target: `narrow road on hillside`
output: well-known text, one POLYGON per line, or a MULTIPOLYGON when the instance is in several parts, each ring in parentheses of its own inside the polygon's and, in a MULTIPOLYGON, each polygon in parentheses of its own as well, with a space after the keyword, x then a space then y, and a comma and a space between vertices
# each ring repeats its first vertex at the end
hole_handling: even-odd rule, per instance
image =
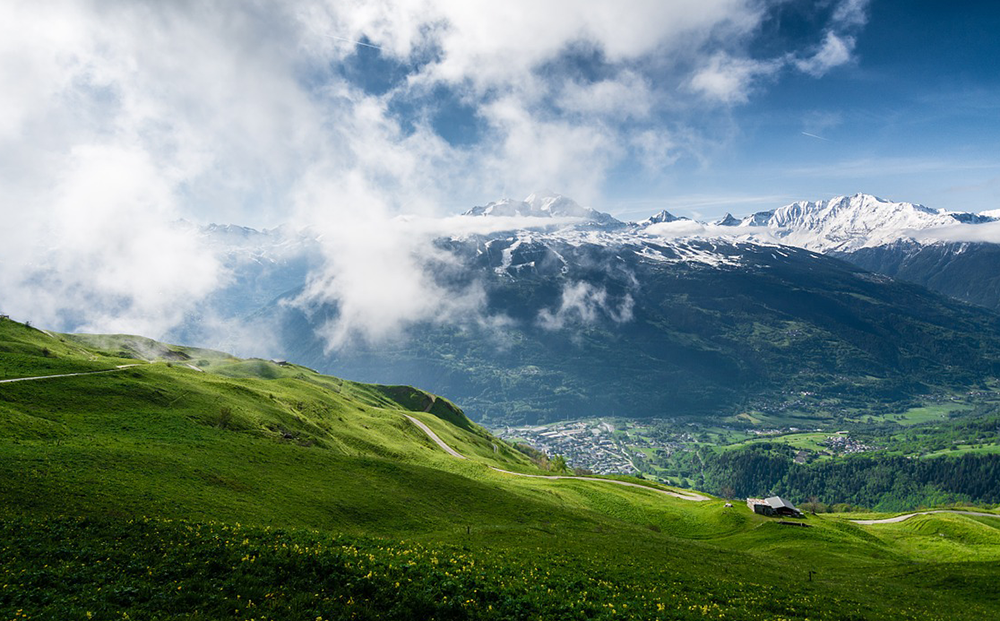
POLYGON ((946 513, 975 516, 1000 518, 1000 514, 996 514, 970 511, 950 510, 932 510, 928 511, 911 513, 889 518, 865 520, 850 520, 851 522, 863 525, 872 525, 879 524, 898 523, 916 516, 942 513, 946 513))
POLYGON ((695 493, 684 493, 661 489, 630 482, 609 479, 605 479, 577 476, 549 475, 535 475, 519 473, 506 470, 490 466, 495 471, 515 476, 556 480, 561 479, 605 483, 633 487, 656 492, 685 500, 696 501, 701 501, 710 500, 707 496, 695 493))
MULTIPOLYGON (((514 472, 491 466, 489 467, 494 471, 514 476, 552 480, 558 480, 563 479, 612 484, 643 489, 686 500, 699 502, 709 500, 709 497, 693 492, 685 493, 666 490, 629 482, 610 479, 604 479, 576 476, 550 475, 534 475, 514 472)), ((408 414, 403 415, 412 422, 440 447, 453 456, 462 459, 468 459, 463 455, 459 453, 449 446, 426 425, 408 414)))
POLYGON ((448 453, 460 459, 466 459, 466 457, 453 449, 449 446, 426 425, 417 419, 409 415, 405 414, 403 415, 407 418, 425 433, 432 440, 448 453))
POLYGON ((52 375, 18 378, 0 380, 0 383, 8 383, 26 381, 31 381, 47 379, 70 377, 107 373, 119 371, 130 367, 141 366, 137 364, 118 365, 116 368, 96 371, 52 375))

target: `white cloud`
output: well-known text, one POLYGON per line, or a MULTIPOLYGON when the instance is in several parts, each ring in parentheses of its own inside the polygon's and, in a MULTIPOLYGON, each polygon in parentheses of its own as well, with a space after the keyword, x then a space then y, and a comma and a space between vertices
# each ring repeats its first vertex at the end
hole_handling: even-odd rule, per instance
POLYGON ((630 71, 625 71, 614 79, 607 79, 592 83, 568 82, 558 97, 558 106, 567 112, 604 115, 621 118, 643 118, 648 116, 654 104, 655 96, 647 79, 630 71))
POLYGON ((388 228, 381 222, 366 219, 349 223, 349 227, 337 226, 323 229, 326 264, 322 270, 314 273, 296 304, 307 310, 320 305, 335 305, 338 316, 320 328, 330 348, 340 348, 360 338, 370 343, 399 337, 410 324, 427 321, 444 323, 481 316, 485 304, 485 292, 477 283, 450 288, 440 284, 435 276, 454 263, 454 256, 424 245, 430 240, 422 236, 409 235, 400 222, 390 223, 388 228))
POLYGON ((644 235, 666 239, 691 238, 706 239, 717 238, 750 240, 767 243, 778 243, 767 227, 749 226, 744 227, 722 226, 704 223, 692 220, 676 220, 678 221, 651 224, 644 229, 644 235))
POLYGON ((525 195, 539 188, 548 187, 566 188, 568 193, 588 203, 599 195, 606 171, 621 153, 621 146, 616 141, 616 134, 609 127, 599 124, 580 124, 561 119, 542 120, 532 115, 517 97, 509 97, 484 105, 484 112, 490 118, 492 127, 502 138, 492 151, 483 155, 480 165, 486 177, 503 180, 505 185, 494 192, 504 195, 525 195))
POLYGON ((781 69, 781 63, 777 61, 760 61, 744 58, 735 58, 723 53, 717 53, 690 79, 689 88, 707 99, 726 104, 743 103, 747 101, 755 81, 772 76, 781 69))
POLYGON ((977 242, 1000 243, 1000 222, 989 222, 980 224, 961 224, 910 231, 909 235, 915 239, 924 241, 959 242, 977 242))
POLYGON ((437 60, 426 67, 420 78, 455 83, 471 82, 480 88, 516 83, 541 64, 550 61, 575 43, 587 43, 598 47, 612 63, 630 60, 654 53, 668 53, 683 48, 696 48, 718 35, 737 36, 753 30, 760 21, 760 4, 743 0, 637 0, 624 6, 599 0, 555 0, 547 2, 515 0, 499 3, 471 3, 460 0, 363 1, 326 3, 308 13, 308 20, 316 27, 354 41, 364 37, 401 58, 424 52, 430 38, 439 52, 437 60))
POLYGON ((555 310, 543 309, 538 314, 538 325, 547 330, 560 330, 570 325, 592 325, 605 318, 617 323, 627 323, 633 319, 634 300, 628 292, 616 303, 612 301, 604 288, 596 287, 585 281, 564 283, 559 306, 555 310))
POLYGON ((171 222, 175 199, 172 189, 145 153, 129 147, 109 145, 77 147, 59 164, 65 168, 54 187, 5 214, 5 225, 0 231, 0 287, 5 311, 20 319, 55 328, 71 327, 85 331, 125 332, 158 335, 180 322, 198 301, 217 286, 222 276, 218 263, 187 227, 171 222))
POLYGON ((796 60, 795 65, 799 70, 814 77, 821 77, 833 68, 850 62, 852 58, 852 52, 855 45, 854 37, 847 36, 839 36, 830 30, 819 48, 811 57, 796 60))
POLYGON ((870 0, 843 0, 838 6, 834 12, 833 17, 834 21, 839 25, 847 27, 854 26, 861 26, 867 23, 868 18, 867 11, 870 0))
MULTIPOLYGON (((499 217, 454 216, 447 218, 415 217, 391 217, 383 204, 370 204, 368 209, 356 209, 348 220, 341 215, 313 226, 321 234, 325 264, 313 273, 305 290, 293 303, 308 312, 329 304, 337 308, 336 317, 321 327, 321 333, 331 350, 350 346, 357 338, 372 344, 401 337, 409 326, 422 322, 471 324, 492 327, 504 325, 505 317, 488 315, 483 284, 478 281, 449 284, 446 276, 464 270, 453 255, 434 245, 434 240, 443 237, 457 237, 536 227, 547 228, 577 222, 572 218, 499 217)), ((358 194, 355 198, 358 208, 375 199, 358 194)))
POLYGON ((649 129, 638 133, 631 138, 631 146, 635 149, 638 160, 648 172, 656 173, 674 164, 681 157, 681 147, 672 132, 665 130, 657 130, 649 129))

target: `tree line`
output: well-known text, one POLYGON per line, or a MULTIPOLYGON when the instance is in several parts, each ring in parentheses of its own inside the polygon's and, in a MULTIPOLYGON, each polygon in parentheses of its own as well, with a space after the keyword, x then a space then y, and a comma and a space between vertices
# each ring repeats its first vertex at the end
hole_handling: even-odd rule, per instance
POLYGON ((704 473, 706 490, 716 493, 729 492, 736 497, 763 496, 777 494, 796 502, 817 501, 827 505, 845 504, 885 511, 907 510, 919 507, 961 502, 993 504, 1000 503, 1000 454, 964 454, 959 456, 918 459, 910 457, 866 454, 807 464, 796 464, 792 460, 794 450, 786 445, 774 443, 762 443, 707 458, 704 473))

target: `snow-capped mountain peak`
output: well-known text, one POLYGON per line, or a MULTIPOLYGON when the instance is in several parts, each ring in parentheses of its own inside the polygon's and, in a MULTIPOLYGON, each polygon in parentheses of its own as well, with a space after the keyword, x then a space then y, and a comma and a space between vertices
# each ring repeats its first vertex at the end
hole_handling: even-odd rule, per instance
POLYGON ((851 252, 864 247, 879 246, 909 237, 913 231, 956 224, 961 221, 954 214, 935 211, 919 204, 889 201, 872 195, 859 193, 852 196, 840 196, 820 201, 799 201, 770 212, 762 212, 743 219, 740 226, 764 226, 782 243, 821 252, 851 252))
POLYGON ((608 214, 580 205, 571 199, 556 193, 545 191, 531 194, 521 202, 510 198, 492 202, 484 206, 477 206, 462 214, 468 216, 529 217, 541 217, 580 218, 588 223, 603 224, 619 224, 619 221, 608 214))
POLYGON ((717 226, 738 226, 742 224, 741 220, 736 218, 731 214, 727 212, 724 217, 714 223, 717 226))
POLYGON ((662 210, 646 219, 636 223, 639 226, 643 227, 655 224, 675 222, 676 221, 689 220, 689 218, 676 216, 665 210, 662 210))
MULTIPOLYGON (((635 224, 623 225, 609 215, 581 206, 567 197, 549 192, 531 194, 523 201, 504 199, 468 211, 465 215, 554 218, 580 218, 582 223, 546 233, 540 239, 559 243, 641 247, 648 258, 671 255, 702 263, 711 263, 700 245, 697 253, 692 253, 690 244, 699 239, 723 243, 746 243, 765 246, 778 244, 798 247, 817 252, 853 252, 862 248, 884 245, 913 238, 916 231, 962 223, 965 215, 935 211, 918 204, 890 201, 862 193, 818 201, 799 201, 771 211, 763 211, 741 218, 728 214, 709 225, 674 215, 665 210, 635 224), (653 225, 685 222, 691 225, 667 231, 653 225), (674 248, 666 255, 657 245, 674 248), (681 247, 688 248, 683 253, 675 250, 681 247)), ((985 221, 985 216, 974 216, 985 221)))

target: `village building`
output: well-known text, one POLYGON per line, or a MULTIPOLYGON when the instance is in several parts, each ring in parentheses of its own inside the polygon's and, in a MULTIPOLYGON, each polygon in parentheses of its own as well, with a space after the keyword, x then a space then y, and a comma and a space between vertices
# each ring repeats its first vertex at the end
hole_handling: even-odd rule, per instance
POLYGON ((790 503, 778 496, 773 496, 765 499, 747 498, 747 504, 748 508, 755 513, 771 517, 779 516, 794 517, 803 517, 803 513, 790 503))

